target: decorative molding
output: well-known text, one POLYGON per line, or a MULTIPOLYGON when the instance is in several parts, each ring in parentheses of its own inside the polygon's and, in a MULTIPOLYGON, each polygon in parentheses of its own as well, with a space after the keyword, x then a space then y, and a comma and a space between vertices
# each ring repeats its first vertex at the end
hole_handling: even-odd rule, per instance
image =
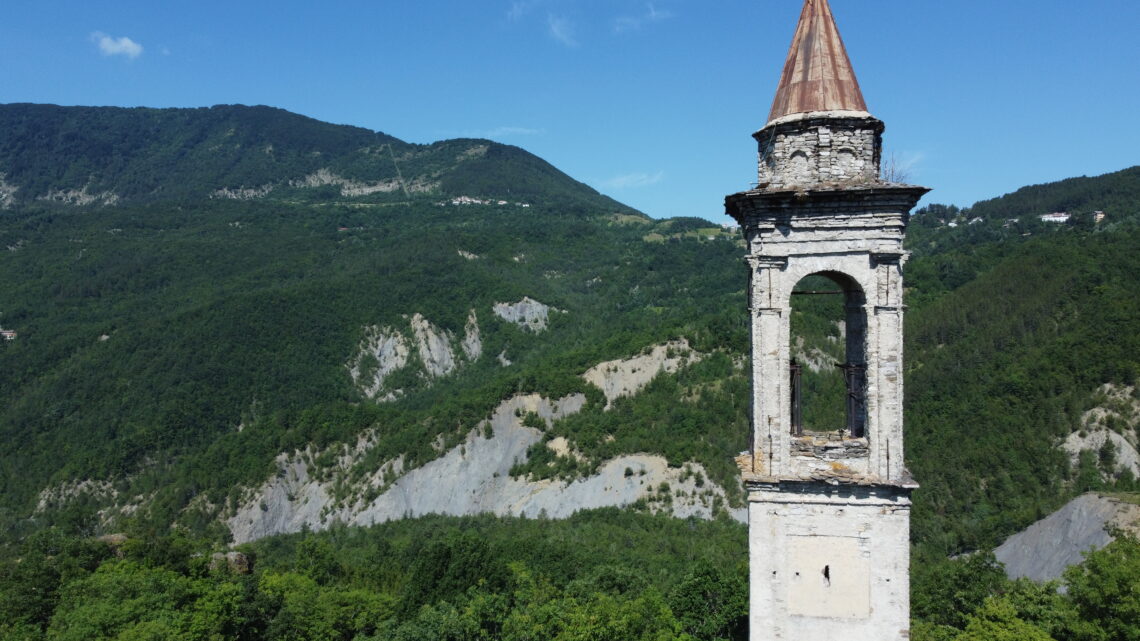
POLYGON ((905 252, 872 252, 871 257, 872 265, 876 267, 880 265, 900 265, 905 256, 905 252))

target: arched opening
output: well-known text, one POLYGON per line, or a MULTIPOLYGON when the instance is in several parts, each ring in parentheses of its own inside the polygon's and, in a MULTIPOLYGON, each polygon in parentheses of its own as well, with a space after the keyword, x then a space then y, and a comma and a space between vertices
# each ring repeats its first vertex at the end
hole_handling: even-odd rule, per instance
POLYGON ((791 432, 797 436, 825 436, 838 439, 864 437, 866 429, 866 328, 865 301, 861 288, 848 276, 835 272, 821 272, 804 277, 794 286, 791 298, 791 342, 790 346, 791 432))
POLYGON ((809 158, 806 152, 802 150, 797 150, 791 154, 787 166, 787 175, 791 182, 799 182, 806 181, 810 176, 812 172, 809 166, 809 158))

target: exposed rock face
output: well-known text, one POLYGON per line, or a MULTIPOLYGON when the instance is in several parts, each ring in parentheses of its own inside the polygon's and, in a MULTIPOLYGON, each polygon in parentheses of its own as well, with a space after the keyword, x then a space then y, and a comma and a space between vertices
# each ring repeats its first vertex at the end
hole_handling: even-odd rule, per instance
POLYGON ((1070 462, 1075 467, 1078 463, 1080 452, 1086 450, 1099 452, 1106 442, 1111 442, 1115 451, 1116 467, 1115 472, 1127 469, 1131 471, 1134 476, 1140 476, 1140 456, 1134 444, 1122 435, 1118 433, 1104 429, 1098 429, 1087 433, 1083 437, 1080 432, 1071 434, 1061 446, 1070 456, 1070 462))
POLYGON ((1082 562, 1084 553, 1092 549, 1099 549, 1113 541, 1108 529, 1117 528, 1140 532, 1140 507, 1109 497, 1093 494, 1085 494, 1073 500, 1057 511, 1009 538, 994 551, 996 558, 1005 565, 1007 575, 1011 578, 1025 577, 1037 581, 1058 580, 1067 567, 1082 562))
POLYGON ((118 202, 119 196, 111 192, 104 192, 93 194, 88 192, 88 185, 79 190, 53 190, 44 195, 37 197, 38 200, 77 206, 83 206, 91 204, 112 205, 118 202))
POLYGON ((793 358, 801 365, 806 367, 811 371, 817 373, 824 371, 833 371, 839 362, 836 358, 817 348, 806 349, 803 337, 797 337, 793 350, 793 358))
MULTIPOLYGON (((335 506, 330 496, 337 477, 320 482, 311 476, 303 453, 279 457, 280 472, 263 486, 226 521, 236 544, 279 533, 324 529, 335 522, 362 525, 429 514, 470 515, 486 512, 503 515, 564 518, 581 509, 628 505, 645 498, 651 508, 669 511, 679 517, 711 517, 715 503, 726 503, 723 489, 708 482, 702 466, 688 465, 689 472, 669 467, 663 457, 642 454, 622 456, 605 463, 596 475, 571 482, 547 480, 532 481, 510 477, 511 467, 525 459, 527 449, 542 439, 542 431, 523 425, 521 417, 532 411, 547 421, 578 412, 586 401, 580 393, 554 401, 535 395, 517 396, 501 403, 490 418, 470 432, 465 442, 421 467, 404 472, 400 460, 387 464, 399 478, 385 486, 383 468, 368 476, 368 482, 385 490, 372 501, 335 506)), ((369 446, 368 438, 362 438, 353 452, 342 460, 338 468, 345 471, 369 446)), ((731 512, 739 520, 745 519, 745 508, 731 512)))
POLYGON ((237 188, 223 188, 216 190, 211 194, 211 198, 222 198, 236 200, 250 200, 260 198, 266 196, 273 191, 275 185, 267 184, 262 186, 253 188, 247 188, 243 187, 237 188))
POLYGON ((1111 443, 1115 453, 1115 469, 1105 471, 1108 475, 1128 470, 1135 476, 1140 477, 1140 456, 1137 429, 1140 425, 1140 400, 1135 397, 1135 387, 1118 387, 1110 383, 1100 387, 1096 395, 1099 404, 1083 414, 1081 418, 1082 429, 1069 435, 1061 445, 1062 449, 1069 454, 1071 463, 1074 467, 1078 464, 1080 453, 1086 449, 1098 453, 1104 447, 1106 442, 1111 443))
MULTIPOLYGON (((367 397, 374 400, 390 401, 402 396, 403 390, 385 388, 385 379, 393 373, 411 365, 411 351, 413 347, 423 369, 420 376, 428 380, 444 376, 456 370, 459 365, 453 345, 455 339, 452 333, 437 327, 417 312, 409 321, 411 338, 391 327, 368 326, 355 354, 345 364, 355 385, 367 397)), ((459 345, 468 361, 474 361, 482 355, 482 341, 475 311, 471 310, 466 321, 464 337, 459 345)))
POLYGON ((451 343, 452 337, 450 333, 435 326, 420 314, 416 312, 410 322, 417 348, 418 353, 427 375, 432 378, 443 376, 453 371, 456 367, 455 355, 452 350, 451 343))
POLYGON ((289 181, 289 185, 295 187, 319 187, 329 185, 338 185, 342 196, 349 197, 370 195, 376 193, 392 193, 405 188, 409 192, 424 193, 434 191, 440 184, 424 177, 417 177, 410 182, 402 185, 400 180, 394 179, 376 182, 362 182, 345 178, 333 173, 328 168, 323 168, 302 178, 289 181))
POLYGON ((12 206, 15 200, 15 194, 19 187, 6 182, 6 173, 0 173, 0 209, 6 209, 12 206))
POLYGON ((365 335, 360 344, 357 353, 346 365, 355 384, 369 399, 394 400, 399 394, 400 390, 384 390, 384 380, 392 373, 406 366, 408 362, 409 348, 407 341, 400 333, 389 327, 370 326, 365 328, 365 335))
POLYGON ((482 353, 482 344, 480 331, 475 310, 471 309, 465 325, 465 336, 462 344, 462 348, 468 360, 473 361, 478 359, 482 353))
POLYGON ((457 161, 461 161, 478 158, 485 156, 489 148, 489 145, 476 145, 464 151, 456 156, 457 161))
POLYGON ((525 296, 522 300, 514 303, 494 303, 493 308, 494 314, 504 320, 515 324, 526 330, 536 333, 546 330, 550 312, 553 308, 525 296))
POLYGON ((290 185, 296 187, 319 187, 329 185, 337 185, 341 187, 341 195, 346 196, 354 196, 367 195, 373 193, 387 193, 394 192, 400 189, 399 181, 395 180, 373 183, 363 183, 344 178, 331 172, 325 167, 303 178, 290 181, 290 185))
POLYGON ((113 499, 117 497, 118 493, 109 481, 101 480, 85 479, 62 483, 58 485, 48 487, 41 491, 38 497, 35 512, 39 513, 50 508, 56 508, 61 505, 72 501, 83 495, 88 495, 98 499, 113 499))
POLYGON ((654 346, 647 352, 627 359, 603 362, 591 368, 582 375, 585 380, 602 390, 607 400, 606 408, 609 409, 617 398, 634 394, 643 388, 662 372, 674 373, 683 365, 700 360, 700 354, 693 352, 686 339, 682 339, 654 346))

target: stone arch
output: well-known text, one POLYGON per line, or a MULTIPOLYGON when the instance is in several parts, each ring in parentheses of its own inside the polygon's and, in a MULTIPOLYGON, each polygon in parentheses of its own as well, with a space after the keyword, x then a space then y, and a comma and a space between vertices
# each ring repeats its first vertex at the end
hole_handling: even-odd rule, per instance
POLYGON ((811 182, 812 170, 810 157, 806 150, 799 149, 792 152, 788 159, 787 170, 788 182, 794 183, 811 182))
POLYGON ((848 437, 862 438, 866 436, 867 416, 867 380, 868 326, 865 290, 855 278, 841 271, 825 269, 804 274, 792 282, 785 308, 789 313, 789 392, 791 433, 802 436, 806 428, 826 432, 839 432, 848 437), (835 371, 821 371, 831 364, 814 361, 806 354, 808 362, 798 363, 793 355, 797 346, 792 345, 791 321, 793 310, 793 299, 797 296, 842 296, 840 338, 843 342, 843 358, 834 365, 842 377, 842 425, 806 425, 803 412, 805 401, 820 401, 806 398, 802 386, 805 368, 809 368, 813 377, 835 375, 835 371), (828 282, 834 284, 834 289, 803 289, 800 284, 828 282))

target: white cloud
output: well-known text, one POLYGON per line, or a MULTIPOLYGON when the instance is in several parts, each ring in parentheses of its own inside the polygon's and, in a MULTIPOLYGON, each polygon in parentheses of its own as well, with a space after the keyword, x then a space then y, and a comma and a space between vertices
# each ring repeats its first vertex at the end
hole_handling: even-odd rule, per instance
POLYGON ((569 19, 551 14, 548 17, 548 26, 550 35, 556 40, 569 47, 575 47, 579 45, 574 35, 574 25, 569 19))
POLYGON ((661 182, 664 178, 664 171, 658 171, 654 173, 636 172, 615 177, 602 182, 602 186, 613 189, 621 189, 647 187, 661 182))
POLYGON ((92 41, 97 45, 102 55, 107 56, 121 55, 131 59, 135 59, 141 55, 143 51, 142 45, 125 36, 117 38, 113 37, 101 32, 93 32, 90 37, 92 41))
POLYGON ((511 7, 508 11, 507 16, 509 20, 516 21, 520 19, 529 12, 534 2, 516 1, 511 3, 511 7))
POLYGON ((624 16, 616 18, 614 22, 614 32, 619 33, 629 31, 638 30, 647 24, 658 22, 673 17, 673 13, 669 11, 659 9, 652 3, 647 3, 644 13, 634 16, 624 16))

